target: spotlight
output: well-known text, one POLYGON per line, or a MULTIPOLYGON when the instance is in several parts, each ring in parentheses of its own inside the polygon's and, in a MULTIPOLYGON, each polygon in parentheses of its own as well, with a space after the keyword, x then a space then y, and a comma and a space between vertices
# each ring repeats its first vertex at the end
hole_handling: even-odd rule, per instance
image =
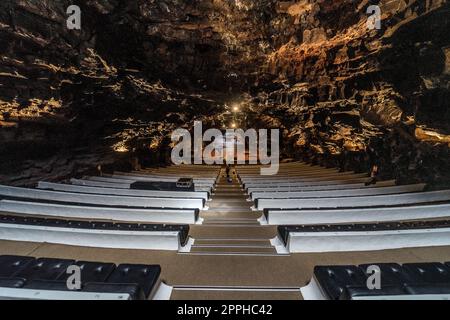
POLYGON ((232 109, 234 112, 239 112, 239 106, 238 105, 234 105, 232 109))
POLYGON ((232 128, 236 128, 236 124, 234 123, 232 123, 231 126, 232 128))

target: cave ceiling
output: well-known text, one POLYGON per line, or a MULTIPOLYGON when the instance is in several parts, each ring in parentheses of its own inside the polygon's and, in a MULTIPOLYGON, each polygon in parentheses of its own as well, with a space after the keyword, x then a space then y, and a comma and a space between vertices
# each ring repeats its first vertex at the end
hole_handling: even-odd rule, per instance
POLYGON ((159 155, 168 145, 168 136, 177 127, 190 127, 195 119, 211 126, 229 126, 228 108, 238 104, 244 116, 235 120, 243 127, 280 128, 283 135, 283 150, 287 156, 302 156, 345 166, 364 167, 376 159, 390 172, 395 168, 401 177, 410 177, 411 170, 422 176, 442 177, 449 171, 450 115, 450 71, 449 2, 444 0, 334 0, 301 0, 297 1, 249 0, 142 0, 132 1, 110 0, 3 0, 0 4, 0 150, 4 158, 0 167, 3 177, 17 183, 29 179, 83 172, 98 163, 114 162, 121 153, 145 154, 148 161, 162 161, 159 155), (81 30, 67 30, 67 8, 74 4, 81 8, 81 30), (367 7, 377 4, 381 11, 381 28, 373 30, 367 27, 367 7))

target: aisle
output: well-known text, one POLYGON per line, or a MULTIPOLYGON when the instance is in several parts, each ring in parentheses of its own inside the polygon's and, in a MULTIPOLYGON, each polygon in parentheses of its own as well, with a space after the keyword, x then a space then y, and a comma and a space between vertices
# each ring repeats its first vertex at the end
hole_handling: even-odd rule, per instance
MULTIPOLYGON (((217 271, 223 272, 225 267, 231 273, 236 271, 236 258, 245 258, 249 269, 254 269, 256 260, 246 260, 255 257, 263 257, 277 260, 284 256, 278 254, 269 241, 276 236, 276 226, 261 226, 258 221, 263 213, 250 210, 253 202, 247 200, 246 195, 234 175, 232 183, 228 183, 223 170, 222 171, 214 194, 208 205, 210 210, 201 212, 201 216, 204 220, 202 225, 196 225, 191 227, 190 235, 195 239, 191 252, 184 255, 210 256, 220 258, 222 262, 217 271)), ((300 299, 301 297, 298 287, 248 286, 239 286, 230 281, 231 285, 219 286, 215 285, 207 286, 175 286, 171 299, 190 299, 194 300, 217 299, 262 300, 293 299, 300 299)), ((253 283, 261 275, 255 274, 241 274, 242 283, 253 283)), ((236 278, 237 274, 229 274, 229 279, 236 278)))
POLYGON ((233 174, 233 183, 228 183, 223 169, 222 171, 215 192, 209 204, 209 210, 201 212, 201 216, 204 220, 202 226, 194 226, 191 231, 191 236, 196 240, 190 253, 215 254, 264 255, 276 255, 276 251, 269 241, 276 236, 276 228, 272 226, 261 226, 258 221, 261 216, 261 212, 255 212, 250 209, 254 202, 247 201, 247 197, 241 187, 235 176, 233 174))

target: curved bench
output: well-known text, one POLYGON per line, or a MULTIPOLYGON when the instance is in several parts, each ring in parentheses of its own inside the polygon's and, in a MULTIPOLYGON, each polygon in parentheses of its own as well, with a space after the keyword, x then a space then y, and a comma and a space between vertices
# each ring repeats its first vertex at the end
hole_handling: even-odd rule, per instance
POLYGON ((156 299, 170 299, 171 288, 163 284, 160 279, 161 267, 157 265, 122 264, 117 266, 113 263, 82 261, 78 261, 67 259, 43 258, 36 259, 31 257, 5 255, 0 257, 0 297, 6 299, 74 300, 133 300, 156 299), (68 289, 67 280, 72 273, 69 268, 79 267, 81 281, 79 289, 68 289))
POLYGON ((128 189, 102 188, 98 187, 80 186, 72 185, 68 184, 54 183, 41 181, 37 184, 39 189, 59 191, 79 193, 125 196, 144 197, 150 198, 154 197, 167 198, 193 198, 202 199, 206 201, 209 197, 207 192, 171 191, 144 190, 128 189))
POLYGON ((304 181, 286 182, 286 181, 271 183, 258 182, 246 183, 243 184, 243 188, 246 189, 265 186, 266 187, 297 187, 314 186, 337 185, 346 184, 365 183, 369 182, 371 179, 367 177, 363 178, 339 179, 335 180, 311 181, 304 181))
POLYGON ((306 224, 336 224, 382 222, 417 220, 422 220, 450 218, 450 204, 439 204, 435 205, 410 206, 396 207, 346 209, 292 210, 268 209, 264 210, 264 219, 259 220, 262 224, 279 225, 306 224))
POLYGON ((358 207, 363 208, 381 206, 411 205, 423 203, 444 202, 450 200, 450 190, 444 190, 442 191, 438 191, 411 193, 388 195, 359 196, 351 197, 308 198, 306 199, 257 199, 255 202, 255 206, 258 210, 271 209, 308 209, 331 208, 354 208, 358 207))
POLYGON ((301 288, 302 297, 306 300, 400 300, 430 300, 439 299, 448 300, 450 296, 450 263, 430 262, 432 263, 409 263, 401 265, 394 263, 381 263, 365 264, 357 266, 350 265, 338 266, 316 266, 311 280, 307 286, 301 288), (370 276, 374 274, 373 269, 379 275, 380 287, 371 289, 367 285, 370 276))
POLYGON ((89 247, 128 249, 167 250, 185 250, 185 246, 189 247, 188 239, 189 225, 142 224, 68 220, 52 219, 6 215, 0 215, 0 239, 5 240, 60 244, 89 247))
POLYGON ((4 186, 0 186, 0 198, 23 199, 29 199, 41 201, 48 201, 61 202, 75 204, 87 204, 107 206, 139 207, 144 208, 164 208, 197 209, 202 209, 206 202, 202 199, 178 198, 150 198, 123 196, 102 195, 90 194, 84 194, 44 190, 23 188, 4 186))
POLYGON ((314 198, 339 197, 369 196, 407 193, 423 191, 427 184, 414 184, 412 185, 405 185, 388 187, 353 189, 338 190, 326 191, 328 190, 320 191, 311 191, 289 192, 252 192, 251 196, 252 200, 261 199, 291 199, 314 198))
MULTIPOLYGON (((131 189, 131 185, 135 182, 128 182, 124 183, 120 182, 104 181, 100 181, 88 179, 76 179, 72 178, 71 180, 70 178, 70 183, 74 185, 84 186, 97 187, 107 188, 122 189, 131 189)), ((195 185, 195 188, 196 192, 208 192, 210 195, 212 192, 212 187, 210 186, 201 186, 195 185)), ((138 189, 132 189, 135 190, 140 190, 138 189)))
POLYGON ((64 205, 60 204, 22 201, 0 200, 0 211, 4 212, 29 215, 32 216, 45 216, 62 218, 67 219, 83 219, 121 221, 148 223, 165 223, 188 224, 196 224, 199 220, 199 209, 138 209, 84 206, 64 205))
POLYGON ((393 223, 367 224, 333 225, 313 225, 291 226, 278 226, 278 237, 272 240, 273 243, 280 241, 290 253, 301 252, 338 252, 367 251, 415 247, 450 246, 450 220, 442 221, 415 222, 393 223))
POLYGON ((360 189, 378 188, 383 187, 388 187, 395 186, 396 184, 395 180, 389 180, 385 181, 380 181, 375 184, 367 185, 363 183, 348 184, 326 185, 311 186, 295 187, 281 187, 268 185, 255 188, 248 188, 247 192, 250 196, 254 192, 297 192, 316 191, 337 190, 360 189))

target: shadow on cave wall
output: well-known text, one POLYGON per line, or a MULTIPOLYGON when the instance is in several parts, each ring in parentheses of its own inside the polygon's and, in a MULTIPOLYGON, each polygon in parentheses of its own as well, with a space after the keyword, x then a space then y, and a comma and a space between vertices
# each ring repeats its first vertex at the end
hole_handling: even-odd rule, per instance
MULTIPOLYGON (((450 27, 450 4, 448 3, 442 7, 416 19, 413 28, 407 23, 400 27, 385 44, 390 48, 381 53, 379 61, 382 67, 382 77, 390 82, 394 87, 405 99, 400 106, 406 114, 415 116, 416 123, 440 130, 445 133, 450 133, 450 75, 447 70, 449 62, 444 50, 450 50, 450 38, 448 34, 450 27)), ((418 4, 424 6, 423 2, 418 4)))

